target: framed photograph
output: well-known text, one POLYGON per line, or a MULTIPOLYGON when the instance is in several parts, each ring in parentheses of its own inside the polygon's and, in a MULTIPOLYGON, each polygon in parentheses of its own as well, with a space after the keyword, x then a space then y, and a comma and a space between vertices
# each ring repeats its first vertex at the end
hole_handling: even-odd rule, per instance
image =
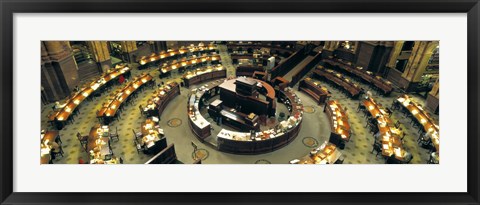
POLYGON ((190 1, 79 1, 15 1, 1 1, 2 127, 1 150, 1 204, 190 204, 201 203, 264 204, 278 203, 301 204, 337 203, 342 204, 369 203, 396 204, 479 204, 478 175, 478 88, 479 0, 455 1, 320 1, 190 1))

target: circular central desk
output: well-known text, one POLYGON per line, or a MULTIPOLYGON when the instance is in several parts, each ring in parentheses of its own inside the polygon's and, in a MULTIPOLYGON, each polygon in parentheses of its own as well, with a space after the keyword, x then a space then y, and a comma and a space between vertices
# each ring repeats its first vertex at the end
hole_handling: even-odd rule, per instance
MULTIPOLYGON (((289 117, 279 123, 275 126, 264 130, 253 132, 242 132, 226 129, 222 129, 215 138, 216 140, 216 147, 219 151, 236 154, 259 154, 271 152, 285 146, 296 138, 300 130, 301 126, 303 111, 303 106, 301 101, 291 89, 287 88, 278 92, 275 99, 275 93, 271 86, 261 80, 255 80, 259 82, 260 91, 265 91, 267 98, 271 97, 284 104, 290 112, 289 117)), ((194 135, 202 141, 211 135, 211 128, 210 124, 200 113, 200 109, 204 106, 205 100, 219 94, 219 86, 229 80, 219 80, 203 85, 201 88, 193 89, 188 99, 188 111, 190 127, 194 135)))

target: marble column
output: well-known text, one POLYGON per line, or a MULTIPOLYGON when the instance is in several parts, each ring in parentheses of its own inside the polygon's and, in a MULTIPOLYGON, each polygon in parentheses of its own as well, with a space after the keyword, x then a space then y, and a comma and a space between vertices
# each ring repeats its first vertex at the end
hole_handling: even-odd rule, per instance
POLYGON ((392 51, 390 54, 388 62, 386 66, 389 68, 395 68, 396 64, 396 62, 400 54, 405 41, 395 41, 394 44, 392 51))
POLYGON ((384 76, 385 72, 385 65, 387 64, 388 58, 393 47, 394 43, 393 41, 361 41, 357 43, 357 47, 355 53, 355 59, 354 61, 356 65, 364 68, 378 75, 384 76))
POLYGON ((426 107, 430 110, 438 114, 439 110, 439 79, 437 79, 432 89, 428 94, 426 102, 426 107))
POLYGON ((328 58, 326 57, 331 56, 333 55, 333 51, 337 49, 340 44, 339 41, 325 41, 324 47, 322 53, 322 57, 324 58, 328 58))
POLYGON ((112 64, 110 54, 108 47, 107 41, 87 41, 87 43, 91 51, 94 56, 94 59, 96 62, 100 73, 105 72, 112 67, 112 64))
POLYGON ((150 41, 149 43, 151 46, 151 50, 155 53, 160 53, 162 51, 166 51, 167 49, 167 42, 165 41, 150 41))
POLYGON ((78 71, 78 67, 72 54, 72 50, 68 42, 62 41, 43 41, 41 44, 41 82, 47 97, 48 101, 53 102, 64 98, 69 95, 74 88, 79 84, 78 71))
POLYGON ((425 71, 428 65, 428 63, 432 55, 434 50, 438 45, 438 41, 416 41, 413 50, 412 48, 412 53, 409 58, 405 69, 401 76, 403 79, 401 83, 400 87, 408 91, 414 89, 418 85, 421 80, 421 78, 425 71))
POLYGON ((133 63, 136 61, 135 57, 136 59, 137 48, 136 41, 121 41, 123 60, 129 63, 133 63))

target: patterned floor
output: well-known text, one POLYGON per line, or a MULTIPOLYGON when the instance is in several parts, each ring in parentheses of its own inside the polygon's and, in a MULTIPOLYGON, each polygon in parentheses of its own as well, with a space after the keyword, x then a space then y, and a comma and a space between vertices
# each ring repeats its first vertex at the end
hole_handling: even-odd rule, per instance
MULTIPOLYGON (((323 105, 318 106, 310 97, 303 93, 297 92, 298 96, 302 99, 304 106, 309 106, 308 113, 304 113, 304 120, 298 137, 282 149, 270 153, 258 155, 234 155, 220 152, 198 141, 191 132, 188 124, 186 111, 188 90, 181 87, 181 95, 172 100, 161 116, 160 126, 164 129, 168 143, 174 143, 178 159, 187 164, 194 162, 194 158, 204 158, 202 164, 286 164, 291 160, 308 154, 311 149, 327 140, 330 132, 328 119, 323 112, 323 105), (199 147, 196 153, 191 144, 193 142, 199 147)), ((382 159, 369 152, 372 150, 373 138, 365 127, 366 120, 356 110, 359 100, 351 100, 338 90, 337 91, 324 81, 323 83, 332 93, 332 99, 339 100, 342 106, 348 108, 347 112, 354 133, 351 139, 342 151, 345 157, 344 163, 361 164, 384 163, 382 159)), ((138 96, 134 104, 126 106, 119 119, 110 124, 112 128, 118 127, 118 131, 121 141, 112 143, 112 148, 115 155, 123 158, 125 164, 144 164, 150 157, 137 151, 133 143, 133 136, 132 129, 139 130, 141 124, 145 119, 138 110, 138 105, 145 105, 153 93, 153 89, 144 89, 138 96)), ((117 86, 95 100, 83 102, 80 106, 80 113, 73 124, 68 125, 59 132, 62 138, 65 157, 54 160, 54 164, 77 163, 80 157, 85 160, 88 156, 81 148, 80 144, 76 138, 76 133, 79 132, 83 135, 87 135, 92 126, 97 123, 96 112, 104 101, 102 97, 107 96, 121 86, 117 86)), ((404 146, 414 157, 411 163, 426 163, 428 159, 428 151, 417 144, 416 140, 418 136, 417 131, 409 126, 410 119, 406 119, 396 110, 392 116, 393 121, 399 120, 403 123, 402 128, 408 134, 404 141, 404 146)), ((235 69, 232 64, 224 45, 219 47, 223 65, 227 68, 227 75, 232 77, 235 73, 235 69)), ((153 69, 140 71, 134 68, 131 76, 136 76, 143 72, 149 72, 155 77, 156 82, 173 80, 180 82, 180 74, 173 72, 172 77, 165 79, 158 79, 158 70, 153 69)), ((393 92, 390 97, 385 97, 374 94, 374 99, 386 106, 390 106, 393 100, 401 94, 393 92)), ((51 110, 52 105, 44 105, 42 109, 42 128, 49 129, 47 117, 51 110)), ((416 96, 411 96, 423 104, 425 100, 416 96)), ((369 89, 366 84, 358 83, 367 90, 369 89)), ((438 122, 438 116, 433 114, 433 118, 438 122)))

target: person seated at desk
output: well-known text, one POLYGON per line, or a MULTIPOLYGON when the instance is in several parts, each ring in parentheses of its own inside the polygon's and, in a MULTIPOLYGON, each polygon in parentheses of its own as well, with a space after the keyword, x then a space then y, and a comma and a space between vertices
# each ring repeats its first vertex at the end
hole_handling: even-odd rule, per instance
POLYGON ((50 147, 51 158, 52 160, 55 159, 55 153, 57 153, 61 152, 61 150, 60 145, 59 145, 55 142, 50 141, 46 144, 50 147))
POLYGON ((372 98, 372 94, 373 95, 371 91, 369 89, 366 93, 365 99, 367 99, 372 98))

